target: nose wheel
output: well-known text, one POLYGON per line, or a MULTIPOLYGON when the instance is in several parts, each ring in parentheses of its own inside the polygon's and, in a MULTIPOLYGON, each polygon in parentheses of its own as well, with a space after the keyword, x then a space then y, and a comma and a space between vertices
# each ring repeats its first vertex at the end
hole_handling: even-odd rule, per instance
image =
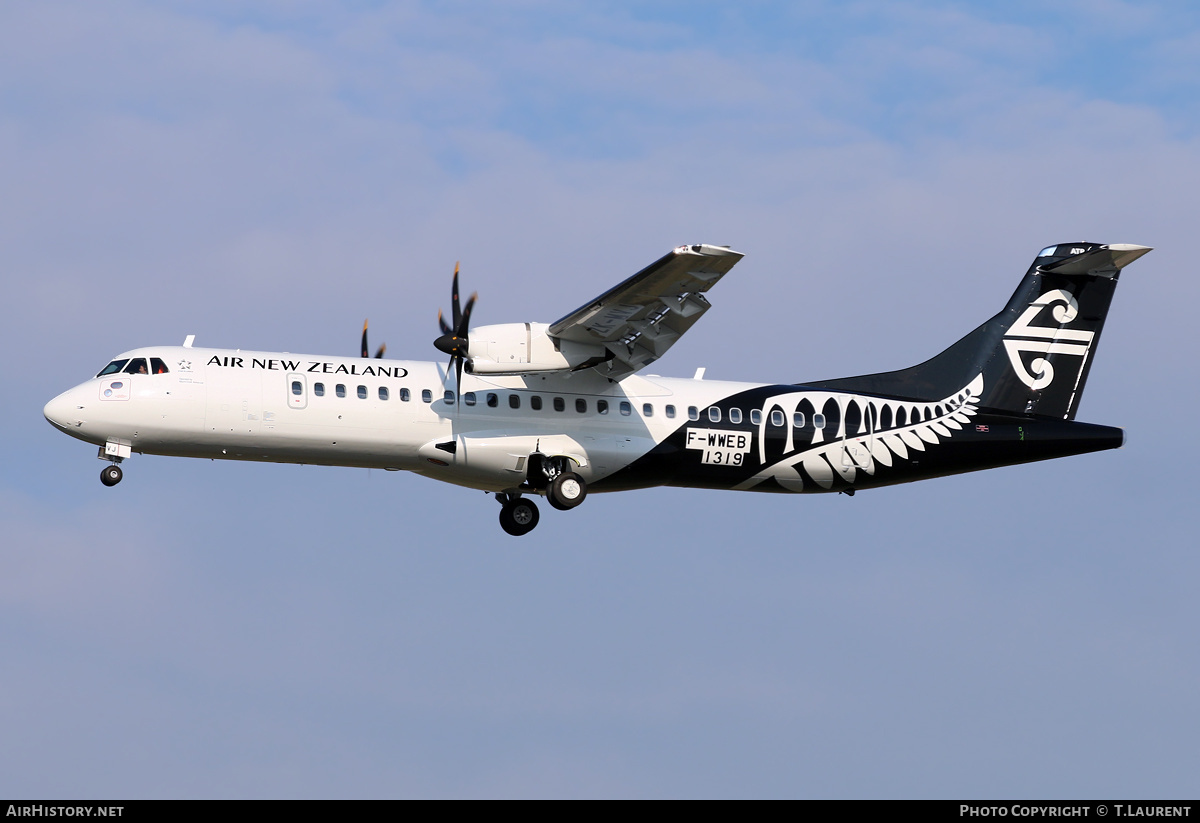
POLYGON ((502 502, 502 507, 499 519, 502 529, 507 533, 514 536, 521 536, 533 530, 539 522, 540 514, 536 504, 531 500, 521 497, 514 497, 502 502))
POLYGON ((101 481, 105 486, 110 487, 117 485, 123 479, 123 473, 120 467, 114 464, 110 464, 103 469, 101 473, 101 481))

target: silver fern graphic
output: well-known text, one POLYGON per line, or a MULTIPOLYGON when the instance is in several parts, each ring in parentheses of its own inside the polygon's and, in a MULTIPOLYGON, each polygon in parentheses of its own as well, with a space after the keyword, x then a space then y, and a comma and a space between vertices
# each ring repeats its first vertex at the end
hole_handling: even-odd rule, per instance
POLYGON ((741 490, 750 489, 772 478, 789 491, 803 491, 808 483, 829 490, 838 478, 847 483, 854 483, 860 472, 873 476, 879 466, 891 467, 894 458, 907 461, 913 452, 921 452, 960 431, 978 412, 977 402, 983 391, 984 381, 981 373, 961 390, 942 400, 933 402, 911 402, 829 392, 797 392, 773 397, 764 410, 758 435, 760 463, 768 464, 766 435, 772 412, 777 409, 783 412, 787 428, 783 457, 734 488, 741 490), (795 416, 800 407, 819 411, 831 402, 838 404, 840 411, 837 432, 827 439, 824 428, 816 428, 811 443, 795 446, 795 416), (859 421, 853 432, 846 431, 848 417, 859 421))

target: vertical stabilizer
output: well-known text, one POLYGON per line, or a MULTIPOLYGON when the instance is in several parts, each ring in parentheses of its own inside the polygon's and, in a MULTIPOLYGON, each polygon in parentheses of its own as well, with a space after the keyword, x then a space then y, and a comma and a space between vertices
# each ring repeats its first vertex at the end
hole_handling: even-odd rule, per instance
POLYGON ((1121 269, 1151 250, 1146 246, 1069 243, 1045 248, 1034 261, 1004 310, 934 358, 909 369, 807 384, 821 388, 869 393, 918 400, 930 400, 949 396, 982 374, 984 383, 979 402, 980 407, 1024 415, 1074 419, 1121 269))

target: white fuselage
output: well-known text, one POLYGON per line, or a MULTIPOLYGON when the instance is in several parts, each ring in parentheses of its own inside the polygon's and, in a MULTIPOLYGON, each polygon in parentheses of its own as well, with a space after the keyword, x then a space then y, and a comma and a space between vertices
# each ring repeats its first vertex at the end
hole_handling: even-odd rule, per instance
POLYGON ((499 491, 518 487, 525 480, 526 460, 534 452, 569 456, 578 475, 591 484, 625 467, 657 445, 688 419, 689 409, 703 409, 719 399, 761 384, 632 376, 615 383, 590 372, 511 376, 462 375, 460 398, 453 371, 438 363, 177 347, 152 347, 123 353, 116 359, 166 363, 167 373, 114 373, 89 380, 49 401, 44 415, 57 427, 79 439, 108 448, 109 455, 148 454, 405 470, 472 488, 499 491))

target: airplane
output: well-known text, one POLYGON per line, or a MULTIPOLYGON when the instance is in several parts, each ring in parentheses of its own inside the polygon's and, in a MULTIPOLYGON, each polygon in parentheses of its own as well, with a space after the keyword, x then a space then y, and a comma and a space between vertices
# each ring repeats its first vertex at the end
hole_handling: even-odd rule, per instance
POLYGON ((43 414, 58 430, 99 447, 106 487, 122 480, 122 463, 134 453, 407 471, 492 494, 501 505, 500 527, 518 537, 535 529, 541 516, 533 498, 544 497, 555 510, 575 509, 589 494, 668 486, 788 493, 855 493, 859 490, 1120 447, 1124 430, 1074 420, 1121 270, 1152 249, 1141 245, 1068 243, 1042 249, 1003 310, 933 358, 907 369, 814 382, 769 384, 707 380, 701 368, 690 380, 640 374, 711 308, 706 294, 744 256, 726 246, 683 245, 553 324, 528 322, 469 327, 476 296, 460 305, 457 265, 452 283, 451 319, 441 317, 436 347, 450 359, 444 363, 370 358, 365 323, 360 358, 203 348, 189 334, 182 345, 141 348, 119 354, 94 377, 47 402, 43 414))

